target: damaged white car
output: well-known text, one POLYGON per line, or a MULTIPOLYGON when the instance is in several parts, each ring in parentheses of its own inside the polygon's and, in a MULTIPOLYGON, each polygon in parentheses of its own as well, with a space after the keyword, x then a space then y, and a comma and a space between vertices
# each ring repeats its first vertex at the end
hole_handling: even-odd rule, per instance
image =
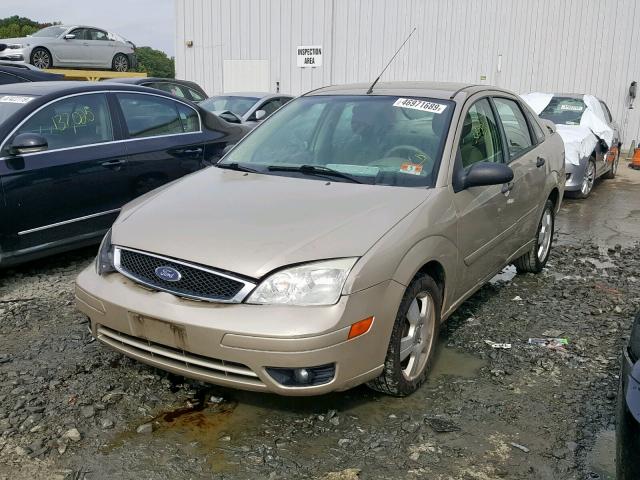
POLYGON ((520 95, 540 117, 554 123, 565 144, 565 158, 566 178, 565 193, 573 194, 579 198, 586 198, 591 192, 597 177, 614 178, 618 167, 621 143, 618 126, 613 119, 606 103, 592 95, 574 94, 556 94, 536 92, 520 95))

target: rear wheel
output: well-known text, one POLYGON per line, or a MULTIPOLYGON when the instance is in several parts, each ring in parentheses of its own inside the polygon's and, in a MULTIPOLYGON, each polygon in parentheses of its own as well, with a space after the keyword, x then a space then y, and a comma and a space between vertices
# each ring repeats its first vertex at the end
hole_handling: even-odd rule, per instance
POLYGON ((427 275, 421 275, 413 280, 406 290, 397 313, 388 348, 383 371, 379 377, 369 382, 368 386, 373 389, 389 395, 401 397, 411 394, 425 381, 435 349, 439 329, 441 304, 442 300, 440 289, 432 278, 427 275))
POLYGON ((533 244, 529 251, 514 261, 518 273, 540 273, 546 264, 550 254, 554 230, 555 216, 554 204, 551 200, 547 200, 536 233, 533 244))
POLYGON ((128 57, 121 53, 119 53, 114 56, 112 63, 112 70, 120 72, 127 72, 130 66, 128 57))
POLYGON ((52 58, 50 52, 46 49, 41 47, 37 47, 31 52, 30 63, 36 67, 42 69, 47 69, 52 67, 52 58))

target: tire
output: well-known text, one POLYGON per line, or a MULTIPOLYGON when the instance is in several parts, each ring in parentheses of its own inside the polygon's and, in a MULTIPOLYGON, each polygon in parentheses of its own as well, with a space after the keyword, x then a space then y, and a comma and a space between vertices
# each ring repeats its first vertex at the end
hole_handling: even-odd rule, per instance
POLYGON ((442 299, 441 289, 429 275, 422 275, 415 278, 407 288, 400 304, 393 328, 385 360, 384 368, 379 377, 366 384, 372 389, 392 396, 401 397, 407 396, 415 391, 424 383, 432 361, 438 337, 442 299), (402 343, 406 344, 404 359, 401 347, 402 343))
POLYGON ((618 149, 616 157, 613 161, 611 165, 611 167, 603 176, 604 179, 614 179, 616 175, 619 162, 620 155, 620 151, 618 149))
POLYGON ((30 58, 30 63, 34 66, 41 69, 47 69, 52 67, 53 65, 51 53, 45 48, 41 47, 37 47, 32 50, 30 58))
POLYGON ((128 57, 121 53, 117 53, 114 57, 112 61, 112 70, 120 72, 127 72, 130 67, 130 63, 128 57))
POLYGON ((535 236, 533 245, 529 251, 514 261, 514 264, 518 273, 540 273, 547 263, 550 253, 552 245, 555 222, 555 208, 553 202, 547 199, 535 236))
POLYGON ((592 191, 596 178, 596 163, 594 157, 591 157, 588 161, 587 166, 585 170, 585 176, 581 185, 581 189, 575 193, 576 198, 584 199, 588 197, 592 191))

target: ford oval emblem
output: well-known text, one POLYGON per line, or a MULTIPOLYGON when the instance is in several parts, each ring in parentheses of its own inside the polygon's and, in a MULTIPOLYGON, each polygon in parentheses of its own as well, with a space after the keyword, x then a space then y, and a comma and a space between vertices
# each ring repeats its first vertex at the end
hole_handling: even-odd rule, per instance
POLYGON ((156 276, 161 279, 167 281, 171 282, 175 282, 179 281, 182 277, 181 273, 175 269, 171 267, 167 266, 159 266, 154 271, 156 276))

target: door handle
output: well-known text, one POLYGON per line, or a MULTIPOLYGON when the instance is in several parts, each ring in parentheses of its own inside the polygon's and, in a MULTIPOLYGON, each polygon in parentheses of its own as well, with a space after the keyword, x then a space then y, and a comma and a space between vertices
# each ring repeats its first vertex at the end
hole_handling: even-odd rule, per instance
POLYGON ((126 160, 121 159, 117 159, 115 160, 111 160, 100 163, 101 166, 108 167, 118 167, 124 164, 126 160))
POLYGON ((511 182, 510 182, 502 185, 501 192, 502 193, 506 195, 509 195, 510 192, 513 188, 514 184, 511 182))
POLYGON ((536 163, 536 167, 540 168, 541 167, 545 164, 545 158, 538 156, 537 159, 536 163))

